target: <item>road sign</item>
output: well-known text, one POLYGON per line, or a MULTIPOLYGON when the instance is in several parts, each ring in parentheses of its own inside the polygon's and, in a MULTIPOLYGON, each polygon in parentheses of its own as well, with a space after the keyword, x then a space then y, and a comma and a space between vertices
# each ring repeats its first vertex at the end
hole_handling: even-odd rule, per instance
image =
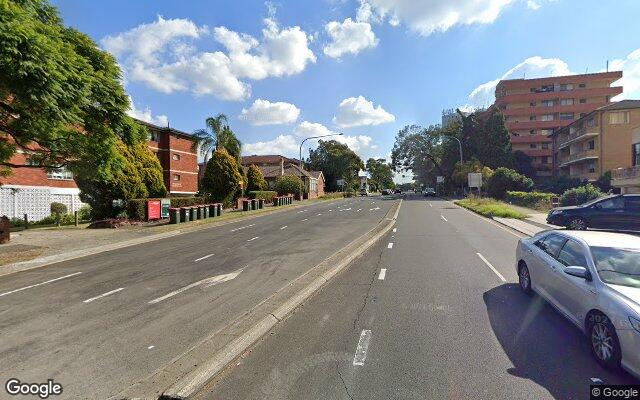
POLYGON ((164 218, 169 218, 170 200, 171 199, 165 198, 163 199, 161 199, 161 217, 164 218))
POLYGON ((468 186, 471 188, 481 188, 482 184, 482 174, 480 173, 468 173, 468 186))
POLYGON ((161 202, 158 200, 149 200, 147 203, 147 219, 149 220, 153 220, 160 219, 161 215, 161 202))
POLYGON ((443 183, 444 181, 444 176, 437 176, 436 178, 436 182, 439 183, 443 183))

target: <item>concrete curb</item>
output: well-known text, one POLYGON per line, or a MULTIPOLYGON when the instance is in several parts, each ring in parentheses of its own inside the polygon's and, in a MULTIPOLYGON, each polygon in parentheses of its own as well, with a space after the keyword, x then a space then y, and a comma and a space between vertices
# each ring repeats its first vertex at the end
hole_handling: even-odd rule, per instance
POLYGON ((76 250, 65 253, 52 255, 6 265, 0 265, 0 277, 5 275, 42 267, 57 263, 128 247, 146 243, 188 233, 196 232, 202 230, 211 229, 225 225, 242 221, 261 217, 301 207, 310 206, 317 204, 321 204, 326 201, 334 201, 339 199, 329 199, 317 201, 311 204, 294 204, 288 207, 284 207, 257 214, 243 216, 219 222, 213 221, 209 224, 203 224, 190 227, 186 225, 185 229, 180 229, 128 240, 106 245, 98 246, 86 249, 76 250))
MULTIPOLYGON (((271 298, 267 299, 254 308, 264 304, 276 306, 275 310, 269 312, 255 324, 237 335, 233 340, 217 350, 203 362, 163 390, 153 390, 157 394, 141 393, 133 387, 125 391, 123 395, 112 397, 114 399, 166 399, 186 399, 201 389, 224 370, 278 323, 282 321, 306 300, 312 296, 328 282, 360 256, 391 230, 396 220, 402 204, 402 199, 389 210, 386 217, 375 227, 368 232, 356 239, 332 256, 323 261, 289 284, 290 288, 297 282, 311 279, 304 287, 286 298, 282 304, 276 305, 271 302, 271 298), (314 278, 310 276, 323 267, 329 269, 320 273, 314 278)), ((198 347, 206 347, 207 343, 203 341, 200 345, 193 348, 162 370, 157 372, 148 379, 153 386, 161 385, 158 378, 164 376, 164 369, 173 372, 173 365, 188 365, 179 358, 189 359, 189 353, 199 353, 198 347)), ((141 392, 152 390, 148 387, 141 392)), ((232 327, 234 321, 227 326, 232 327)), ((215 333, 221 336, 225 333, 215 333)))

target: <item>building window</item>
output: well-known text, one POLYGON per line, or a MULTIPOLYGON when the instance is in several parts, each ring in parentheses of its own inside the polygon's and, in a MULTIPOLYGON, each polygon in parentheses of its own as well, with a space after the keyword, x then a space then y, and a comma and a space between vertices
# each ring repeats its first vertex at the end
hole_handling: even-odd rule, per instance
POLYGON ((640 166, 640 143, 637 143, 632 145, 632 162, 633 166, 640 166))
POLYGON ((566 91, 573 90, 573 84, 561 84, 560 87, 560 91, 566 91))
POLYGON ((531 143, 530 146, 531 149, 536 149, 537 145, 535 143, 531 143))
POLYGON ((587 99, 586 98, 582 98, 578 101, 583 104, 587 102, 587 99))
POLYGON ((541 163, 544 164, 548 164, 549 162, 549 157, 545 156, 540 158, 541 159, 541 163))
POLYGON ((586 114, 587 113, 580 113, 580 118, 584 117, 586 114))
POLYGON ((574 103, 574 99, 572 98, 568 99, 561 99, 560 104, 563 106, 573 105, 574 103))
POLYGON ((588 128, 589 127, 592 127, 597 126, 597 122, 595 118, 591 118, 589 119, 588 119, 586 124, 588 128))
POLYGON ((580 83, 579 86, 579 88, 586 88, 586 84, 584 83, 580 83))
POLYGON ((554 85, 543 85, 541 89, 542 92, 553 92, 554 90, 554 85))
POLYGON ((574 118, 574 113, 560 113, 559 118, 561 120, 573 120, 574 118))
POLYGON ((542 106, 547 107, 553 107, 554 105, 554 101, 552 100, 543 100, 542 102, 542 106))
POLYGON ((173 181, 180 181, 181 177, 179 174, 173 174, 173 181))
POLYGON ((535 121, 536 120, 536 116, 535 115, 531 115, 533 116, 530 116, 530 121, 535 121))
POLYGON ((550 114, 546 115, 542 115, 541 118, 542 121, 552 121, 554 120, 554 116, 553 114, 550 114))
POLYGON ((160 140, 160 133, 156 131, 152 130, 150 132, 150 140, 153 141, 159 142, 160 140))
POLYGON ((550 135, 552 132, 552 130, 548 129, 544 129, 539 132, 543 135, 550 135))
POLYGON ((587 166, 588 173, 595 173, 596 171, 596 167, 594 162, 590 162, 587 166))
POLYGON ((536 105, 536 102, 530 102, 530 106, 533 107, 537 106, 536 105))
POLYGON ((590 140, 587 144, 587 149, 590 150, 594 150, 595 148, 595 142, 594 140, 590 140))
POLYGON ((535 129, 534 131, 533 129, 529 131, 530 136, 531 135, 534 135, 535 133, 535 129))
POLYGON ((610 112, 609 115, 609 123, 612 124, 628 124, 629 122, 629 112, 627 111, 622 111, 620 112, 610 112))
POLYGON ((532 93, 537 91, 537 89, 535 88, 530 88, 530 92, 532 92, 532 93))
POLYGON ((310 179, 310 189, 309 187, 310 192, 313 192, 317 191, 317 180, 315 179, 310 179))
POLYGON ((61 167, 63 168, 58 168, 52 169, 47 171, 47 175, 48 179, 57 180, 73 180, 73 173, 66 168, 67 167, 61 167))
POLYGON ((179 154, 175 154, 175 152, 172 156, 172 159, 178 161, 180 160, 180 156, 179 154))
POLYGON ((548 143, 542 143, 541 145, 542 149, 547 149, 549 148, 548 143))

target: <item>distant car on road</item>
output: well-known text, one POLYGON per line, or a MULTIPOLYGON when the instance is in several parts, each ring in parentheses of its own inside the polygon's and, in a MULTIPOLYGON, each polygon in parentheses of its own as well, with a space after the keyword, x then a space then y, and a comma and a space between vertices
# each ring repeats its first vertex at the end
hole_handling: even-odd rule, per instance
POLYGON ((424 196, 429 197, 437 195, 434 189, 434 188, 427 187, 429 188, 425 188, 423 191, 424 196))
POLYGON ((402 194, 402 190, 400 189, 395 189, 394 192, 394 194, 402 194))
POLYGON ((640 194, 635 195, 619 195, 611 196, 595 200, 578 206, 558 207, 551 210, 547 217, 547 222, 554 225, 564 226, 569 229, 582 230, 589 228, 620 230, 640 230, 640 194))
POLYGON ((593 355, 602 366, 614 369, 620 365, 640 379, 640 237, 631 234, 608 232, 586 231, 552 230, 542 232, 530 238, 520 239, 517 248, 516 266, 521 290, 528 294, 534 291, 546 300, 587 335, 593 355))
POLYGON ((367 190, 368 189, 362 188, 364 189, 360 189, 360 196, 368 196, 369 194, 367 190))
POLYGON ((388 195, 390 194, 390 190, 386 189, 382 189, 381 191, 381 195, 388 195))

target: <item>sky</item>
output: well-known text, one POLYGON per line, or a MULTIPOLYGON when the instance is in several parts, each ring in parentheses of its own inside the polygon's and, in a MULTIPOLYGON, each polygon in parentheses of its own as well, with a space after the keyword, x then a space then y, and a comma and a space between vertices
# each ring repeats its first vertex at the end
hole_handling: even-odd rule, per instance
MULTIPOLYGON (((609 70, 622 70, 624 93, 618 97, 640 99, 640 0, 601 1, 597 0, 338 0, 222 1, 114 0, 99 2, 80 0, 53 0, 66 24, 88 34, 102 48, 115 56, 123 72, 123 84, 132 101, 131 116, 187 132, 203 128, 207 117, 225 113, 233 130, 243 144, 243 154, 280 154, 297 157, 301 141, 306 137, 342 133, 336 139, 346 144, 363 158, 389 158, 396 133, 405 125, 416 124, 426 126, 440 123, 442 109, 483 107, 493 103, 495 86, 500 79, 560 75, 604 71, 609 60, 609 70)), ((318 142, 308 139, 303 150, 303 158, 318 142)))

